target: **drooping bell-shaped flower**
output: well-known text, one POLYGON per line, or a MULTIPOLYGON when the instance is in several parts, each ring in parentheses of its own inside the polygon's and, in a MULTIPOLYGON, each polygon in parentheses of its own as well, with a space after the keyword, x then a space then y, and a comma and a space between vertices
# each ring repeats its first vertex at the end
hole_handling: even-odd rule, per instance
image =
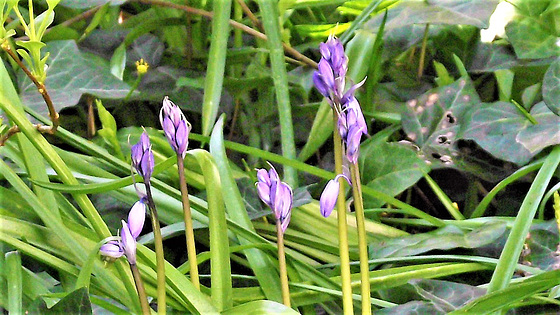
POLYGON ((135 240, 139 236, 143 228, 145 220, 146 206, 144 202, 141 200, 135 203, 131 209, 128 215, 128 226, 132 236, 135 240))
POLYGON ((165 95, 162 108, 159 116, 162 127, 170 145, 176 153, 184 158, 188 145, 188 138, 191 128, 191 124, 186 119, 180 108, 176 105, 165 95))
POLYGON ((291 217, 291 210, 293 203, 293 192, 289 185, 280 181, 278 174, 272 165, 271 168, 268 172, 264 169, 257 169, 257 175, 258 181, 256 184, 258 193, 261 200, 269 206, 275 215, 276 219, 280 221, 282 232, 285 232, 291 217))
POLYGON ((151 144, 148 136, 145 130, 142 134, 138 143, 132 146, 131 151, 131 155, 132 165, 143 178, 145 183, 149 181, 151 176, 153 172, 154 164, 154 156, 151 148, 151 144))
POLYGON ((110 241, 100 246, 100 251, 101 255, 115 259, 121 257, 124 253, 120 242, 118 241, 110 241))
POLYGON ((357 124, 353 124, 350 128, 347 135, 346 142, 346 155, 349 162, 355 164, 358 162, 359 154, 359 150, 362 133, 362 129, 357 124))
POLYGON ((325 217, 329 217, 335 207, 337 201, 340 188, 340 184, 339 179, 341 177, 347 180, 350 185, 349 179, 345 175, 339 174, 333 179, 328 182, 323 191, 320 197, 320 213, 325 217))
POLYGON ((124 253, 128 260, 131 265, 136 264, 136 239, 132 235, 128 225, 123 219, 122 223, 121 234, 121 242, 124 253))

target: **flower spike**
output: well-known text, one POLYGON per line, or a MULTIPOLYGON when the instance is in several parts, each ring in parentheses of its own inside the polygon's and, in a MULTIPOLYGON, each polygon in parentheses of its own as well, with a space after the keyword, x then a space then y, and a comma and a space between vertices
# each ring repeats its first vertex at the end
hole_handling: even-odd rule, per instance
POLYGON ((151 144, 148 136, 145 130, 141 136, 139 142, 131 147, 131 155, 132 165, 143 178, 145 182, 149 182, 153 172, 154 164, 154 156, 151 148, 151 144))
POLYGON ((162 110, 161 108, 159 117, 162 127, 170 145, 176 153, 184 158, 188 147, 188 138, 191 128, 191 124, 186 119, 180 108, 176 105, 166 96, 164 97, 162 110))
POLYGON ((287 229, 291 216, 291 210, 293 203, 293 192, 289 185, 280 181, 278 174, 272 165, 271 168, 268 172, 264 169, 257 169, 257 175, 258 181, 256 184, 258 193, 261 200, 271 208, 275 215, 276 219, 280 221, 283 233, 287 229))

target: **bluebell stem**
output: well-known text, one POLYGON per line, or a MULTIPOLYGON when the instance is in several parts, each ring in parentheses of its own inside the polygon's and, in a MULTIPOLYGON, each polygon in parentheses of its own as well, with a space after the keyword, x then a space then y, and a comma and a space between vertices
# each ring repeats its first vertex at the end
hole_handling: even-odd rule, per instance
POLYGON ((191 128, 191 124, 186 119, 180 108, 176 105, 166 96, 164 97, 162 110, 161 108, 159 117, 161 125, 170 145, 176 153, 184 158, 188 147, 188 138, 191 128))
POLYGON ((341 177, 345 179, 350 184, 349 178, 345 175, 339 174, 333 179, 328 182, 323 191, 320 198, 320 213, 325 217, 329 217, 336 205, 336 202, 338 198, 340 186, 339 178, 341 177))
POLYGON ((293 202, 293 192, 289 185, 280 181, 278 174, 272 166, 269 171, 262 169, 257 170, 257 174, 258 182, 256 183, 259 196, 263 202, 267 204, 271 208, 275 215, 276 219, 280 221, 283 233, 284 233, 289 223, 291 216, 291 210, 293 202))
POLYGON ((148 136, 145 130, 142 134, 138 143, 132 146, 131 151, 131 157, 132 165, 143 178, 145 183, 150 181, 154 166, 154 157, 153 153, 151 149, 151 144, 148 136))

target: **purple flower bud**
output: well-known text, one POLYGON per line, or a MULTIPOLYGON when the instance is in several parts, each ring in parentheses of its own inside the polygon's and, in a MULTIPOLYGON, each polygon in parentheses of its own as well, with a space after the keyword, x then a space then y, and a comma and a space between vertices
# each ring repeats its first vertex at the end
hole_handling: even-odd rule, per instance
POLYGON ((141 136, 139 142, 131 147, 131 156, 132 164, 139 174, 144 178, 144 182, 149 182, 151 176, 153 171, 154 165, 154 158, 149 138, 146 132, 144 131, 141 136))
POLYGON ((140 200, 135 203, 132 207, 129 213, 128 218, 128 226, 132 236, 135 239, 137 239, 141 232, 145 221, 146 205, 140 200))
POLYGON ((264 169, 258 169, 257 174, 258 182, 256 183, 258 194, 262 201, 270 207, 281 224, 282 232, 285 232, 290 220, 293 201, 293 193, 290 187, 285 183, 280 181, 278 174, 272 165, 271 168, 268 172, 264 169))
POLYGON ((180 108, 176 105, 166 96, 163 101, 163 106, 160 112, 160 116, 159 116, 161 125, 170 145, 176 153, 184 158, 188 145, 188 137, 191 129, 191 125, 186 119, 180 108))
POLYGON ((100 251, 101 255, 112 258, 117 258, 121 257, 124 253, 124 252, 118 241, 110 241, 100 247, 100 251))
POLYGON ((333 179, 328 182, 323 191, 320 197, 320 211, 323 216, 326 217, 330 216, 335 206, 337 201, 340 188, 340 184, 339 179, 341 177, 347 180, 348 183, 350 183, 348 179, 345 175, 339 174, 333 179))
POLYGON ((130 264, 132 265, 136 264, 136 241, 132 235, 128 225, 126 222, 122 221, 121 237, 122 241, 122 245, 124 252, 125 255, 130 264))
POLYGON ((318 91, 331 102, 331 105, 342 97, 343 92, 345 85, 345 78, 347 71, 348 60, 344 53, 344 48, 341 42, 333 36, 330 36, 326 43, 320 43, 320 50, 322 57, 318 64, 318 71, 314 72, 313 77, 314 84, 318 91))
POLYGON ((351 126, 348 132, 346 143, 346 151, 347 159, 352 163, 357 163, 359 155, 359 150, 362 133, 362 129, 356 124, 351 126))

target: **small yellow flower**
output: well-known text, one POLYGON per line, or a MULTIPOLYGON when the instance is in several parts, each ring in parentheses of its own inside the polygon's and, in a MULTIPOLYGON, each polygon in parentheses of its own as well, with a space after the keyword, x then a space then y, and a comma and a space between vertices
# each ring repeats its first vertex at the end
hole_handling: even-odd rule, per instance
POLYGON ((136 61, 136 68, 139 75, 143 75, 144 74, 148 71, 149 65, 149 64, 142 59, 138 60, 140 61, 136 61))

